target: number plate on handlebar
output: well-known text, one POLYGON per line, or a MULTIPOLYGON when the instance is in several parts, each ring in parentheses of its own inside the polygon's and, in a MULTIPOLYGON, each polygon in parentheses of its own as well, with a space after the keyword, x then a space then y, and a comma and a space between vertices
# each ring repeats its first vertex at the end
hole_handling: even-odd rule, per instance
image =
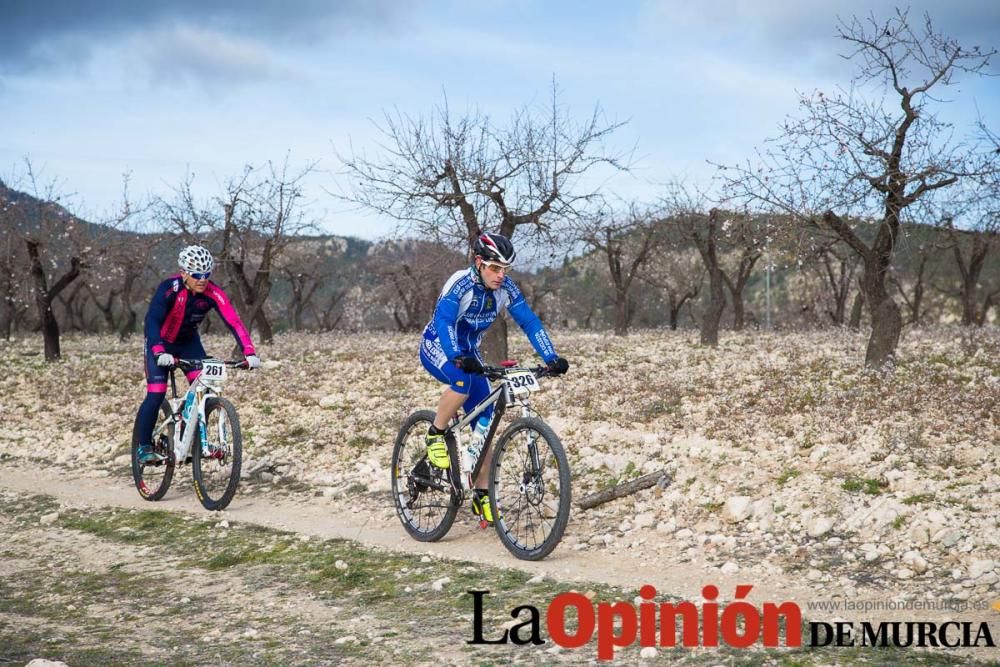
POLYGON ((512 373, 508 373, 506 377, 506 381, 515 394, 519 394, 537 391, 541 388, 533 372, 529 371, 517 371, 512 373))
POLYGON ((215 359, 205 359, 202 363, 202 367, 201 378, 207 383, 221 383, 225 381, 226 375, 226 368, 222 361, 215 359))

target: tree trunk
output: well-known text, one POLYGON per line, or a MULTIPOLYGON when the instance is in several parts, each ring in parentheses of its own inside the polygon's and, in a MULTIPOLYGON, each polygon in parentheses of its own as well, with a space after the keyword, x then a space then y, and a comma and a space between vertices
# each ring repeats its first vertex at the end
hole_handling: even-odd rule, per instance
POLYGON ((254 320, 260 335, 260 339, 262 343, 270 344, 273 340, 274 336, 272 326, 263 310, 263 302, 254 320))
POLYGON ((137 321, 137 315, 130 305, 126 309, 124 315, 123 320, 118 333, 119 341, 124 341, 135 332, 137 321))
POLYGON ((710 281, 709 305, 702 317, 700 336, 700 344, 716 347, 718 344, 720 323, 726 305, 721 272, 717 267, 709 271, 710 281))
POLYGON ((500 316, 486 332, 483 337, 480 349, 483 359, 487 365, 498 365, 500 361, 505 360, 509 358, 508 340, 507 341, 508 328, 506 318, 500 316))
POLYGON ((615 312, 615 335, 620 336, 627 336, 631 318, 630 307, 630 302, 627 292, 616 291, 615 312))
POLYGON ((859 289, 853 302, 849 323, 850 330, 855 331, 859 331, 865 302, 864 291, 859 289))
POLYGON ((676 295, 673 291, 668 294, 669 300, 669 326, 671 330, 676 331, 678 327, 679 317, 680 311, 684 304, 685 300, 678 300, 676 295))
POLYGON ((745 324, 744 305, 742 295, 733 294, 732 297, 734 312, 734 331, 743 331, 745 324))
POLYGON ((902 319, 899 307, 886 291, 884 282, 885 278, 879 267, 866 264, 863 280, 865 299, 869 305, 869 310, 872 320, 872 329, 866 352, 865 366, 870 369, 891 367, 902 329, 902 319))
POLYGON ((999 289, 988 294, 985 299, 981 310, 978 315, 975 323, 977 327, 983 327, 987 320, 989 311, 996 303, 996 298, 1000 293, 1000 289, 999 289))
POLYGON ((718 346, 718 340, 720 324, 725 305, 724 282, 724 277, 720 267, 715 245, 716 227, 718 212, 715 208, 709 212, 709 218, 704 239, 696 232, 695 237, 698 248, 709 275, 709 305, 702 318, 701 324, 700 339, 701 344, 713 347, 718 346))
POLYGON ((51 289, 48 286, 46 276, 41 263, 38 243, 32 240, 26 240, 27 247, 31 264, 31 273, 34 279, 36 305, 39 315, 39 324, 43 334, 45 358, 49 362, 57 360, 61 357, 59 326, 52 310, 52 301, 64 288, 80 275, 81 263, 78 257, 72 257, 70 270, 58 279, 51 289))

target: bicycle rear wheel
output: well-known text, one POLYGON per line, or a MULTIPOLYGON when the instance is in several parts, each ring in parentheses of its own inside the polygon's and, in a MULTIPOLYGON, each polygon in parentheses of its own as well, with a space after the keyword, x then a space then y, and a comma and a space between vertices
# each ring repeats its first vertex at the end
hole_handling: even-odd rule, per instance
POLYGON ((175 468, 174 454, 172 445, 175 425, 168 401, 164 399, 161 405, 161 418, 154 428, 153 433, 160 433, 154 438, 153 451, 162 456, 165 460, 144 464, 138 461, 139 436, 137 419, 133 428, 131 447, 131 467, 134 483, 141 497, 149 501, 159 501, 170 487, 175 468))
POLYGON ((210 511, 219 511, 225 509, 234 497, 240 477, 242 462, 242 440, 239 421, 235 407, 225 398, 211 397, 206 400, 204 433, 205 439, 198 438, 192 448, 192 463, 194 482, 197 495, 203 506, 210 511))
MULTIPOLYGON (((409 535, 418 541, 429 542, 440 540, 450 529, 456 517, 459 503, 452 490, 448 471, 431 466, 426 457, 425 437, 435 415, 433 411, 423 410, 410 415, 401 427, 393 448, 391 471, 392 494, 397 515, 409 535)), ((453 468, 456 464, 453 448, 449 448, 453 468)))
POLYGON ((494 515, 494 526, 502 543, 516 557, 523 560, 539 560, 549 555, 561 540, 569 518, 571 498, 571 476, 564 449, 557 435, 547 424, 536 418, 522 418, 517 420, 504 432, 495 446, 491 463, 489 493, 494 515))

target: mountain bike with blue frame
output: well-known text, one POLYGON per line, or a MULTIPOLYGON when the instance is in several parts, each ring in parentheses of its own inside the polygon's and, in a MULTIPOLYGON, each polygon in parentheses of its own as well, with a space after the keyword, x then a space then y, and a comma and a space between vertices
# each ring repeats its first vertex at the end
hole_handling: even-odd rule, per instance
POLYGON ((433 411, 421 410, 412 414, 403 422, 393 448, 391 485, 396 512, 407 532, 418 541, 438 541, 448 533, 463 502, 471 495, 482 466, 488 464, 488 494, 496 531, 502 543, 517 559, 539 560, 548 556, 561 540, 569 519, 571 499, 571 474, 563 446, 555 432, 531 410, 530 397, 541 388, 538 379, 550 374, 547 367, 521 368, 514 361, 504 361, 500 367, 484 367, 483 375, 498 382, 487 397, 461 419, 453 418, 445 433, 451 464, 447 470, 432 466, 426 457, 425 435, 435 416, 433 411), (472 438, 469 427, 487 407, 495 404, 494 415, 482 446, 473 446, 470 457, 462 457, 472 438), (509 408, 520 408, 521 413, 493 443, 500 420, 509 408), (492 446, 492 457, 481 456, 492 446))

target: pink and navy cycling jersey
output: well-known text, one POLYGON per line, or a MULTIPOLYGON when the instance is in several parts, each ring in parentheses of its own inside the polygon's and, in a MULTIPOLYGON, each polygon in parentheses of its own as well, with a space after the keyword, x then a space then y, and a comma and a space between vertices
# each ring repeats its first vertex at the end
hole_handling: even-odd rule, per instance
POLYGON ((185 287, 181 275, 169 277, 158 286, 146 315, 144 325, 145 338, 151 352, 155 355, 165 351, 164 343, 184 343, 198 338, 198 327, 210 310, 216 310, 241 346, 244 355, 253 355, 255 351, 248 332, 228 297, 220 287, 210 281, 203 294, 195 294, 185 287))

